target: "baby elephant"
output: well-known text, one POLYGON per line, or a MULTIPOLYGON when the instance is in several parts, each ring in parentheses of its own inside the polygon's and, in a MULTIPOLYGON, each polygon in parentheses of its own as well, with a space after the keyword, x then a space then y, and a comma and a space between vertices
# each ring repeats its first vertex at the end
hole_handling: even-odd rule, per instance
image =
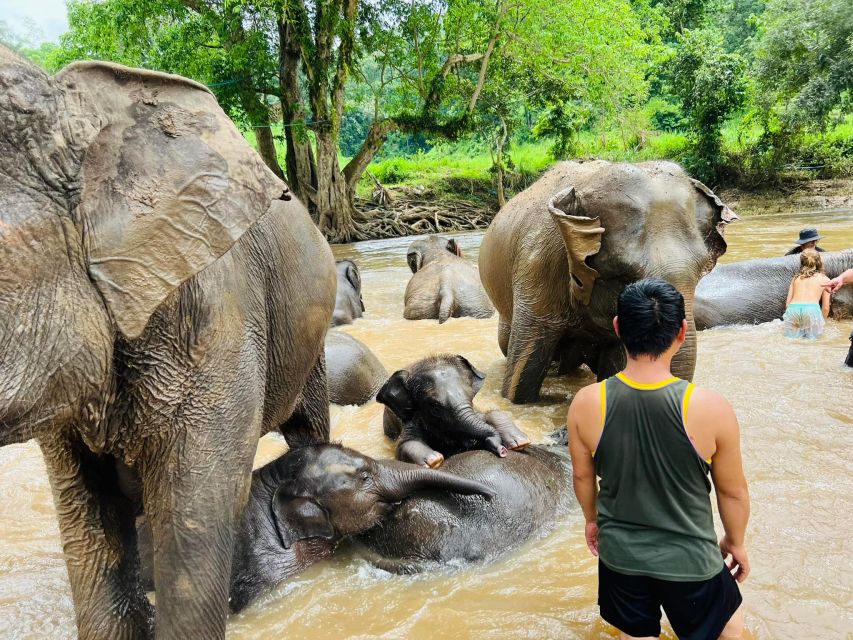
POLYGON ((335 307, 330 326, 336 326, 353 323, 355 319, 362 317, 365 308, 361 293, 361 281, 360 272, 356 264, 350 259, 336 261, 337 285, 335 307))
POLYGON ((418 493, 394 510, 379 527, 375 527, 358 536, 364 557, 379 568, 396 573, 412 573, 426 569, 433 563, 445 563, 456 560, 473 561, 492 559, 542 532, 553 524, 557 517, 568 510, 572 502, 570 494, 570 463, 567 456, 533 446, 521 452, 512 452, 502 461, 483 451, 465 452, 449 458, 443 467, 458 476, 483 483, 494 490, 494 497, 487 503, 481 500, 429 492, 418 493))
POLYGON ((406 288, 404 304, 404 318, 409 320, 428 319, 438 319, 440 324, 452 317, 490 318, 495 311, 482 286, 477 268, 464 259, 460 248, 454 239, 446 239, 436 236, 429 236, 412 242, 407 253, 407 262, 413 274, 406 288))
POLYGON ((325 356, 328 392, 330 402, 341 405, 361 405, 372 399, 388 377, 386 369, 367 345, 353 337, 338 330, 330 329, 326 335, 324 352, 325 356))
POLYGON ((483 385, 486 376, 461 355, 442 354, 417 361, 404 370, 397 371, 390 377, 377 394, 377 400, 386 406, 383 421, 385 435, 398 441, 396 455, 398 459, 433 468, 440 466, 446 457, 462 451, 483 448, 505 458, 508 449, 519 450, 529 445, 529 438, 519 430, 508 414, 495 410, 482 414, 473 407, 473 398, 483 385))
MULTIPOLYGON (((393 509, 414 492, 426 490, 447 491, 492 498, 493 491, 482 483, 456 477, 446 472, 429 470, 395 461, 378 461, 337 444, 314 444, 292 450, 254 472, 249 499, 236 535, 230 586, 230 605, 232 612, 240 611, 260 594, 331 555, 338 543, 346 537, 369 529, 384 519, 393 509)), ((151 562, 150 551, 140 546, 143 573, 151 562)))

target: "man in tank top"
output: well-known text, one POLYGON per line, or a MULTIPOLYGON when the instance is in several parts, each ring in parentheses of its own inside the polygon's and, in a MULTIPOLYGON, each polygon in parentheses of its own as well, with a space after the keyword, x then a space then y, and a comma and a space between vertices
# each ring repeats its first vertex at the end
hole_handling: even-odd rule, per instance
POLYGON ((685 340, 687 326, 683 296, 671 285, 659 279, 646 279, 627 286, 619 297, 614 327, 628 353, 626 369, 606 381, 583 388, 575 396, 568 412, 568 430, 575 492, 586 519, 586 540, 592 554, 599 557, 599 608, 602 617, 621 631, 621 638, 654 638, 660 636, 661 607, 679 639, 741 638, 744 624, 738 583, 747 579, 749 565, 744 539, 749 513, 748 490, 742 467, 738 424, 731 405, 718 393, 698 388, 671 375, 671 360, 685 340), (710 500, 712 479, 725 535, 717 543, 710 500))

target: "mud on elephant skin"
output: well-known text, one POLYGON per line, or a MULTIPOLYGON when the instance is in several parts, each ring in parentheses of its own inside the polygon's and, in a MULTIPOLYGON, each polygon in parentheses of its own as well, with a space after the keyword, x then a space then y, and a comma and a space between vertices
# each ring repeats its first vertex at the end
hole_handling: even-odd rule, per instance
POLYGON ((409 320, 438 319, 441 325, 451 317, 490 318, 494 313, 494 309, 483 288, 477 268, 465 259, 456 241, 436 236, 428 236, 412 242, 407 251, 407 262, 413 274, 406 288, 404 300, 404 318, 409 320))
MULTIPOLYGON (((700 280, 696 290, 694 309, 696 328, 701 330, 723 325, 758 324, 781 318, 786 308, 786 299, 789 286, 799 269, 799 255, 759 259, 719 265, 700 280)), ((834 278, 846 269, 853 268, 853 249, 839 252, 825 252, 820 254, 827 277, 834 278)), ((853 288, 845 287, 831 297, 830 316, 838 321, 853 318, 853 288)))
MULTIPOLYGON (((438 496, 447 492, 493 499, 493 489, 479 482, 395 461, 377 461, 356 451, 332 443, 297 447, 253 473, 249 499, 238 528, 231 573, 229 602, 232 612, 238 612, 264 592, 331 555, 341 540, 375 526, 412 494, 427 491, 438 496)), ((143 565, 150 563, 150 558, 143 554, 143 565)))
POLYGON ((361 405, 373 398, 388 378, 388 372, 368 346, 348 334, 333 329, 328 331, 325 342, 325 356, 327 373, 329 401, 339 405, 361 405))
POLYGON ((443 469, 459 477, 482 483, 493 490, 495 496, 487 502, 475 496, 469 497, 443 494, 433 491, 418 492, 389 514, 382 523, 357 537, 361 555, 380 568, 397 573, 413 573, 433 567, 438 562, 491 560, 547 530, 559 517, 568 512, 574 503, 570 489, 571 465, 564 448, 559 452, 532 445, 523 451, 511 451, 504 460, 483 451, 464 452, 448 458, 443 469))
POLYGON ((694 289, 701 276, 711 270, 726 249, 722 228, 737 217, 704 184, 690 178, 679 165, 669 162, 647 162, 634 165, 594 161, 557 163, 534 184, 508 202, 494 218, 482 241, 479 262, 483 284, 499 314, 498 342, 507 359, 502 395, 517 404, 536 400, 551 361, 560 361, 560 372, 567 372, 585 363, 603 380, 624 367, 625 355, 612 326, 618 294, 627 284, 646 277, 659 277, 671 283, 684 295, 689 326, 687 340, 672 363, 675 375, 692 379, 696 358, 696 339, 692 313, 694 289))
POLYGON ((205 86, 180 77, 97 62, 74 63, 52 77, 0 45, 0 309, 0 344, 14 346, 0 351, 0 445, 37 438, 51 483, 80 638, 146 638, 156 629, 157 638, 223 638, 233 539, 247 495, 258 438, 266 431, 281 430, 290 444, 328 440, 329 424, 323 342, 334 304, 335 278, 332 254, 304 208, 250 147, 205 86), (134 518, 143 507, 153 527, 157 617, 141 589, 134 518), (141 489, 141 500, 128 499, 118 475, 121 467, 141 489))
POLYGON ((483 385, 486 376, 461 355, 441 354, 419 360, 403 370, 398 370, 390 377, 377 394, 377 400, 384 405, 383 426, 385 435, 397 441, 396 455, 398 459, 433 468, 440 466, 446 457, 462 451, 482 448, 504 458, 509 450, 521 450, 530 444, 529 439, 514 423, 508 414, 497 410, 481 413, 473 405, 473 399, 483 385))
POLYGON ((362 294, 362 286, 360 270, 353 260, 345 259, 336 262, 337 282, 335 308, 332 318, 331 326, 337 326, 353 323, 354 320, 362 317, 365 310, 362 294))

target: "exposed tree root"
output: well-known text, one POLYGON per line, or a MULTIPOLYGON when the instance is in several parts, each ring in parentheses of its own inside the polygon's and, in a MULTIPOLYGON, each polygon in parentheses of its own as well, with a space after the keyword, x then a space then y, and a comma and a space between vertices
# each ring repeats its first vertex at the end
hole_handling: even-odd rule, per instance
POLYGON ((496 213, 490 209, 468 202, 462 201, 437 203, 432 201, 415 199, 407 199, 379 205, 362 201, 357 204, 349 241, 369 239, 380 239, 422 234, 454 232, 485 229, 496 213))

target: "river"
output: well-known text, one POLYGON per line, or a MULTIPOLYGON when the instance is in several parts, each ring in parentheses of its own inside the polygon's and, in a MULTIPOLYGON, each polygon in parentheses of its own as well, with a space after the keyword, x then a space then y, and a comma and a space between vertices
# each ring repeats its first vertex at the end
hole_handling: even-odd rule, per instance
MULTIPOLYGON (((784 340, 779 322, 753 327, 723 328, 701 333, 695 382, 723 393, 734 404, 741 426, 745 468, 750 485, 752 509, 748 540, 753 572, 743 588, 750 637, 758 639, 853 638, 853 464, 853 371, 842 367, 851 325, 829 321, 825 336, 813 344, 784 340)), ((317 565, 261 599, 229 622, 229 639, 270 638, 475 638, 504 639, 528 638, 605 639, 618 635, 598 618, 596 602, 596 566, 583 541, 583 519, 577 510, 540 539, 530 541, 500 561, 417 576, 393 576, 368 566, 343 548, 332 560, 317 565)), ((593 380, 588 371, 546 380, 540 403, 515 407, 498 395, 504 363, 496 342, 497 320, 452 319, 441 327, 434 321, 403 321, 403 293, 410 274, 404 258, 410 238, 335 246, 336 258, 352 258, 361 266, 366 316, 343 330, 371 345, 390 373, 431 352, 461 353, 489 375, 476 403, 481 409, 500 408, 511 412, 520 426, 537 442, 563 423, 572 392, 593 380)), ((74 615, 48 482, 38 448, 30 443, 0 449, 0 638, 75 638, 74 615)), ((853 247, 853 211, 814 214, 753 216, 728 227, 725 262, 783 254, 802 225, 816 225, 825 238, 820 244, 829 251, 853 247)), ((375 457, 392 457, 394 447, 383 437, 380 406, 373 402, 361 407, 332 407, 332 437, 375 457)), ((284 450, 280 438, 265 436, 256 461, 259 465, 284 450)), ((482 233, 456 235, 466 256, 475 262, 482 233)), ((663 637, 675 638, 667 627, 663 637)))

